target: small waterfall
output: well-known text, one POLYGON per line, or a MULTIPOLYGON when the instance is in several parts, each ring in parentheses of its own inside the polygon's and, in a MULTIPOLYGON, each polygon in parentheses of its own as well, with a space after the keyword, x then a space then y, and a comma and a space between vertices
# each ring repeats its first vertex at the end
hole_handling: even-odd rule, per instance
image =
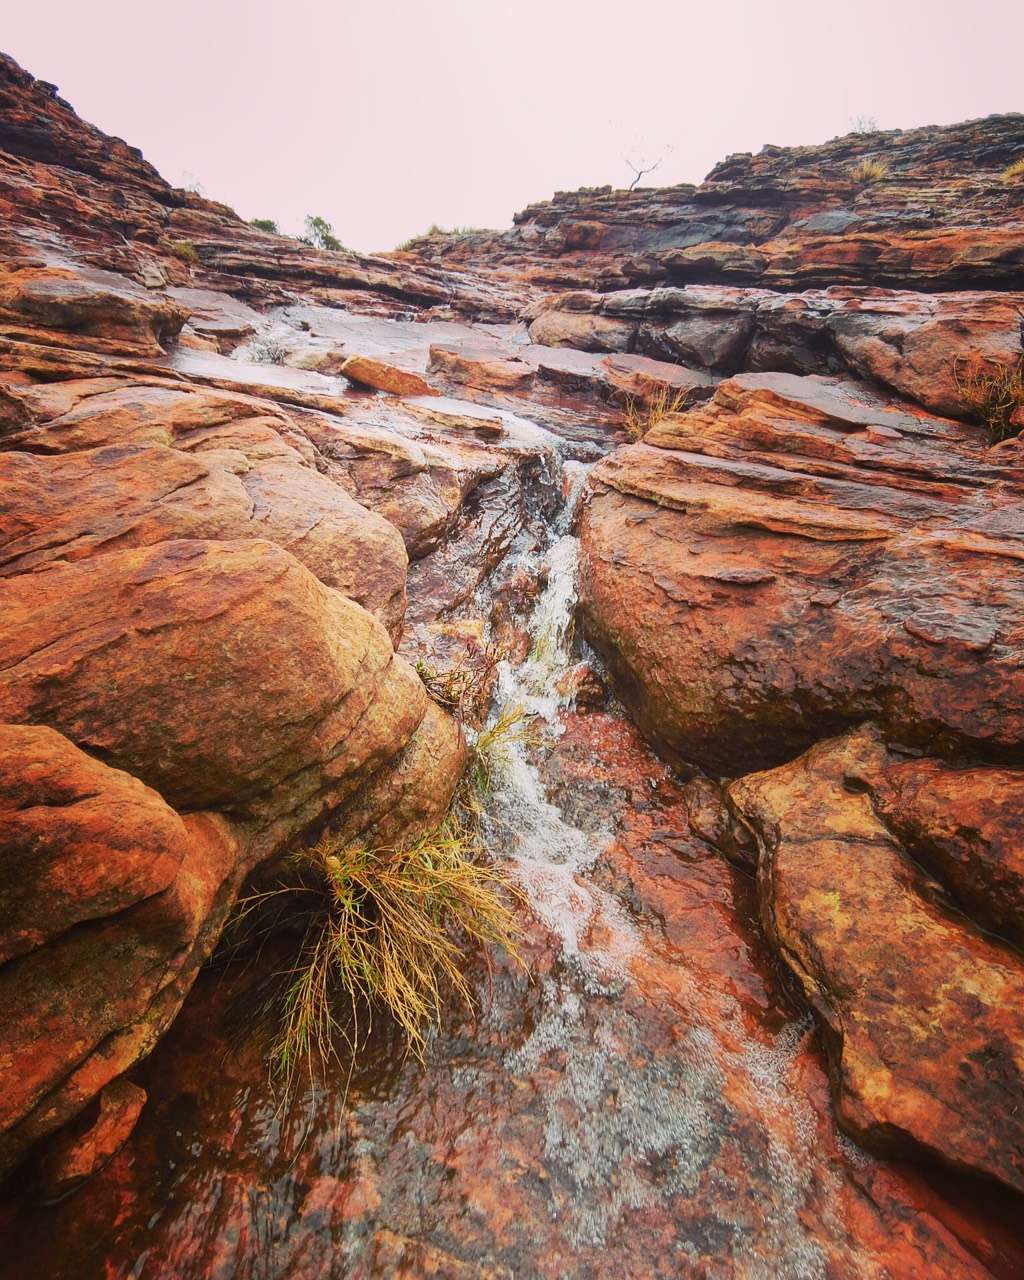
POLYGON ((552 525, 552 540, 544 553, 524 552, 519 563, 533 572, 546 570, 546 583, 528 624, 532 645, 528 658, 518 666, 502 662, 491 723, 508 707, 521 707, 534 718, 539 743, 511 742, 497 774, 484 823, 485 840, 492 857, 507 865, 525 892, 538 919, 559 938, 566 956, 581 957, 580 942, 600 918, 609 945, 586 953, 587 968, 620 974, 640 941, 617 900, 582 877, 607 845, 611 832, 588 833, 571 824, 548 798, 536 759, 547 741, 563 733, 561 717, 569 700, 556 686, 572 665, 573 626, 577 599, 578 538, 570 533, 589 467, 572 462, 561 465, 565 501, 552 525))

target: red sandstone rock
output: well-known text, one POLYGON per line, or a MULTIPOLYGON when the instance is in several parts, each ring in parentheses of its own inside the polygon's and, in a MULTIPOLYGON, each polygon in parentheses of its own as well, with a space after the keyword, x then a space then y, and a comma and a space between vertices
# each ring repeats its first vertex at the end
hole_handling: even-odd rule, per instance
POLYGON ((113 273, 88 269, 45 268, 16 266, 0 272, 0 334, 10 337, 30 336, 35 329, 53 329, 72 333, 83 346, 159 355, 180 330, 187 313, 164 294, 154 294, 113 273))
POLYGON ((608 317, 553 311, 545 311, 530 324, 530 336, 533 343, 550 347, 567 346, 584 351, 628 351, 632 345, 633 327, 626 322, 608 317))
POLYGON ((440 817, 461 770, 464 748, 458 731, 430 704, 415 673, 393 654, 385 631, 359 606, 316 580, 292 555, 268 542, 191 540, 93 553, 4 578, 0 705, 5 720, 44 722, 153 785, 178 806, 227 808, 232 822, 193 813, 182 822, 160 797, 133 779, 90 760, 51 729, 12 726, 4 791, 17 809, 5 839, 5 859, 19 870, 7 888, 9 962, 0 968, 0 1001, 8 1068, 19 1084, 6 1088, 0 1163, 6 1168, 33 1142, 68 1120, 151 1046, 170 1022, 217 937, 241 879, 251 865, 351 797, 350 830, 385 821, 400 832, 406 809, 423 825, 440 817))
POLYGON ((879 773, 888 769, 884 748, 872 732, 860 731, 816 747, 791 764, 767 773, 749 775, 730 786, 729 797, 755 829, 760 844, 759 890, 765 927, 823 1026, 841 1120, 860 1140, 889 1151, 902 1142, 922 1145, 953 1164, 1000 1179, 1019 1190, 1024 1189, 1024 1121, 1017 1103, 1024 1071, 1024 963, 1017 951, 988 939, 934 898, 926 878, 873 810, 871 794, 879 773))
POLYGON ((405 604, 406 552, 394 527, 355 502, 346 491, 319 473, 287 440, 287 422, 272 418, 237 419, 219 426, 206 426, 218 417, 216 398, 144 387, 127 395, 122 391, 89 395, 81 409, 25 434, 20 443, 39 449, 54 443, 69 447, 89 439, 161 438, 177 448, 118 443, 50 459, 12 451, 0 456, 0 574, 20 573, 56 558, 76 560, 103 550, 181 538, 270 539, 289 550, 328 585, 338 588, 378 615, 396 639, 400 634, 405 604))
POLYGON ((178 873, 189 839, 185 823, 154 792, 135 779, 85 755, 59 734, 42 726, 0 725, 0 851, 4 867, 0 892, 0 963, 35 948, 81 922, 115 914, 167 889, 178 873))
POLYGON ((535 372, 528 363, 509 357, 501 349, 491 350, 485 347, 448 347, 433 345, 430 349, 429 369, 451 381, 487 389, 491 388, 519 391, 529 388, 534 380, 535 372))
POLYGON ((340 372, 353 382, 398 395, 411 396, 436 395, 436 391, 424 378, 415 372, 397 367, 377 358, 354 354, 348 356, 340 366, 340 372))
MULTIPOLYGON (((582 459, 604 450, 621 414, 603 401, 682 390, 690 407, 725 373, 766 370, 723 384, 710 407, 674 416, 597 468, 583 529, 585 618, 646 731, 676 757, 732 772, 789 758, 821 736, 872 715, 902 740, 969 760, 844 754, 843 775, 791 764, 724 807, 710 782, 675 793, 669 775, 592 713, 579 718, 580 753, 558 785, 590 811, 595 797, 633 791, 603 877, 624 887, 625 916, 657 921, 582 1050, 634 1058, 656 1091, 692 1029, 710 1033, 727 1068, 707 1095, 717 1117, 713 1179, 687 1192, 685 1213, 629 1209, 630 1261, 651 1271, 683 1240, 710 1266, 748 1219, 774 1233, 776 1155, 828 1148, 792 1216, 829 1225, 818 1261, 832 1273, 975 1274, 975 1264, 879 1170, 837 1147, 809 1043, 787 1068, 786 1091, 813 1098, 811 1142, 792 1116, 744 1085, 742 1021, 761 1055, 774 1055, 777 995, 732 915, 740 878, 701 848, 697 832, 743 866, 751 860, 740 808, 791 879, 763 910, 829 1032, 845 1124, 870 1142, 898 1141, 1015 1183, 1019 1141, 994 1072, 1013 1062, 1015 968, 949 906, 1019 939, 1018 794, 1013 762, 1020 762, 1021 451, 855 384, 788 375, 860 373, 938 412, 961 413, 950 366, 960 354, 1014 354, 1017 294, 1021 264, 1021 194, 996 178, 1021 143, 1019 116, 729 159, 699 188, 571 193, 523 212, 513 232, 437 239, 393 258, 324 252, 247 227, 226 207, 168 187, 137 152, 83 124, 52 90, 0 58, 0 466, 7 498, 0 512, 0 713, 11 719, 0 806, 9 819, 9 961, 0 968, 0 1015, 12 1077, 0 1157, 5 1167, 76 1114, 95 1130, 64 1150, 62 1184, 106 1159, 132 1117, 122 1077, 164 1034, 216 940, 243 875, 318 824, 388 842, 437 822, 463 765, 465 743, 365 608, 400 634, 407 553, 411 555, 409 653, 484 651, 480 587, 550 508, 522 485, 544 465, 537 420, 582 459), (360 350, 418 395, 431 346, 441 375, 488 408, 352 394, 334 379, 342 351, 360 350), (851 886, 860 896, 838 935, 820 900, 878 845, 890 860, 851 886), (286 366, 225 358, 245 336, 274 334, 292 313, 286 366), (896 951, 897 996, 885 1003, 892 943, 903 931, 922 942, 928 963, 896 951), (884 150, 891 177, 869 188, 851 180, 851 164, 884 150), (889 1074, 875 1091, 864 1045, 884 1047, 889 1074), (784 838, 796 828, 824 854, 814 865, 784 838), (359 331, 360 312, 404 318, 359 331), (879 845, 834 840, 843 823, 879 845), (944 883, 904 873, 910 855, 944 883)), ((416 1177, 447 1185, 481 1248, 513 1248, 531 1273, 583 1265, 622 1271, 624 1252, 565 1252, 548 1183, 552 1154, 522 1097, 543 1097, 564 1066, 546 1058, 515 1078, 515 1103, 465 1119, 465 1092, 449 1080, 464 1043, 427 1095, 405 1095, 404 1131, 418 1139, 440 1114, 442 1139, 414 1153, 416 1177)), ((317 1144, 301 1178, 310 1222, 347 1221, 400 1206, 411 1176, 395 1143, 382 1154, 392 1182, 320 1168, 317 1144)), ((372 1237, 380 1265, 462 1267, 448 1247, 427 1247, 390 1218, 372 1237)), ((207 1241, 245 1252, 251 1164, 231 1182, 207 1241)), ((508 1083, 506 1026, 483 1043, 501 1069, 482 1081, 495 1098, 508 1083)), ((582 948, 602 947, 620 926, 598 911, 581 932, 582 948)), ((620 1159, 585 1205, 620 1196, 620 1159)), ((566 1132, 602 1113, 567 1096, 566 1132)), ((574 1166, 556 1195, 580 1202, 574 1166)))
MULTIPOLYGON (((272 1265, 304 1280, 329 1272, 343 1247, 347 1274, 367 1280, 408 1265, 413 1275, 511 1274, 552 1280, 586 1270, 597 1280, 676 1276, 680 1269, 753 1276, 812 1265, 833 1280, 929 1276, 982 1280, 989 1268, 969 1253, 939 1216, 942 1207, 910 1170, 888 1167, 840 1138, 829 1108, 827 1080, 812 1035, 778 1009, 780 990, 748 918, 747 882, 692 835, 680 787, 622 719, 596 713, 571 717, 548 757, 549 781, 616 838, 601 839, 594 876, 577 872, 577 889, 601 887, 576 908, 591 913, 574 966, 615 957, 614 986, 604 998, 574 1001, 568 1016, 550 997, 565 968, 556 940, 532 913, 524 916, 532 978, 507 961, 468 960, 466 974, 481 993, 478 1016, 445 1020, 423 1064, 407 1061, 382 1028, 353 1074, 348 1061, 328 1063, 326 1085, 282 1101, 267 1078, 265 1037, 257 1020, 237 1016, 262 1001, 263 974, 245 965, 206 975, 166 1041, 139 1071, 151 1099, 127 1147, 76 1195, 53 1209, 24 1213, 11 1237, 26 1242, 18 1260, 39 1275, 57 1274, 68 1258, 105 1269, 142 1254, 154 1278, 185 1255, 196 1272, 243 1267, 260 1245, 269 1203, 281 1203, 272 1265), (223 1054, 225 1025, 235 1027, 231 1053, 223 1054)), ((283 968, 290 953, 279 938, 264 964, 283 968)))
POLYGON ((865 389, 784 375, 745 375, 722 384, 709 407, 666 419, 639 444, 611 455, 592 472, 593 496, 584 513, 582 595, 587 632, 620 677, 621 690, 654 740, 699 766, 733 773, 781 761, 852 719, 876 716, 907 742, 969 744, 973 749, 1014 750, 1024 734, 1015 691, 1020 674, 1018 644, 1024 608, 1024 531, 1019 518, 1022 475, 1012 461, 986 449, 980 432, 878 403, 865 389))
POLYGON ((997 767, 953 765, 938 760, 889 759, 877 777, 871 778, 871 795, 878 815, 914 858, 942 881, 956 903, 982 924, 1020 945, 1024 940, 1024 856, 1020 836, 1024 826, 1024 773, 997 767))
POLYGON ((573 706, 582 710, 590 710, 603 706, 607 699, 607 690, 599 675, 590 664, 584 662, 570 669, 556 684, 558 692, 571 700, 573 706))
MULTIPOLYGON (((882 284, 933 291, 945 287, 1017 288, 1024 254, 1021 187, 1001 182, 1001 172, 1021 149, 1021 116, 1003 115, 949 127, 847 135, 818 146, 791 148, 765 146, 759 154, 732 156, 714 168, 702 185, 623 191, 607 187, 559 193, 518 213, 512 231, 432 240, 423 255, 439 263, 477 267, 490 263, 549 287, 616 289, 635 283, 693 282, 750 284, 762 280, 777 288, 802 288, 820 283, 882 284), (884 180, 866 185, 853 179, 852 170, 865 157, 889 166, 884 180)), ((548 323, 586 333, 585 321, 563 318, 548 323)))
MULTIPOLYGON (((305 429, 326 462, 328 473, 367 507, 387 519, 402 535, 410 558, 415 560, 433 551, 454 526, 465 501, 481 483, 498 475, 508 464, 507 457, 467 437, 463 417, 454 433, 446 431, 426 440, 410 437, 385 424, 395 421, 390 412, 384 420, 351 417, 342 422, 326 418, 306 418, 305 429)), ((446 427, 443 405, 435 409, 433 399, 427 407, 408 400, 402 407, 417 423, 425 420, 446 427)), ((473 419, 472 431, 494 436, 494 416, 483 411, 473 419)))
POLYGON ((385 630, 358 606, 321 584, 288 553, 265 541, 215 542, 190 540, 119 551, 2 580, 0 594, 9 627, 0 650, 0 714, 10 720, 47 722, 156 786, 172 803, 188 805, 243 804, 285 776, 298 780, 307 768, 329 766, 337 776, 362 767, 373 726, 363 718, 382 683, 402 678, 411 701, 388 714, 413 721, 393 744, 400 744, 422 716, 426 703, 416 680, 396 668, 385 630), (65 631, 60 622, 70 615, 77 619, 74 631, 65 631))
POLYGON ((41 1186, 44 1196, 52 1199, 62 1197, 104 1166, 126 1142, 137 1122, 147 1096, 143 1089, 122 1078, 113 1081, 102 1090, 95 1104, 95 1116, 88 1109, 73 1125, 68 1127, 48 1150, 39 1171, 41 1186))
POLYGON ((5 827, 4 856, 13 881, 6 894, 11 909, 9 959, 0 969, 0 1015, 3 1019, 5 1084, 0 1125, 0 1166, 6 1171, 28 1146, 78 1113, 93 1096, 149 1049, 172 1019, 216 937, 249 855, 244 844, 225 821, 200 813, 181 818, 155 793, 126 775, 90 759, 59 734, 41 727, 13 726, 4 728, 4 803, 17 806, 5 827))
POLYGON ((613 318, 629 327, 628 347, 668 361, 730 373, 745 369, 781 370, 805 374, 850 371, 882 383, 938 413, 962 416, 966 410, 956 379, 956 362, 979 357, 1007 364, 1020 352, 1020 312, 1024 305, 1024 294, 968 292, 925 294, 878 289, 831 288, 786 294, 723 286, 692 285, 682 288, 631 289, 602 294, 578 292, 550 299, 529 330, 533 334, 558 323, 613 318))

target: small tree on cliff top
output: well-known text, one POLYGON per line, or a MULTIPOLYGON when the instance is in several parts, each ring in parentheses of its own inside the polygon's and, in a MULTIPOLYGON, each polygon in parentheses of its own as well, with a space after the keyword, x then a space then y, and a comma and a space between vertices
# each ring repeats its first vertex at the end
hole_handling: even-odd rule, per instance
POLYGON ((334 233, 332 225, 323 217, 316 215, 307 215, 305 222, 305 234, 302 238, 303 241, 318 249, 333 251, 339 251, 343 249, 343 245, 334 233))

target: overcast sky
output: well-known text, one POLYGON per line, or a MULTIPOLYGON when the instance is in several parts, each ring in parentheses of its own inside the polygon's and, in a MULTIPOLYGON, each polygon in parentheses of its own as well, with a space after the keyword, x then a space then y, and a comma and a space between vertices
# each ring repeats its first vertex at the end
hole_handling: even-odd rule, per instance
POLYGON ((602 184, 626 185, 632 176, 627 162, 665 157, 650 182, 699 181, 718 158, 764 145, 818 142, 848 131, 856 117, 872 117, 883 129, 947 122, 1024 108, 1024 4, 1017 0, 864 0, 773 3, 769 0, 508 0, 176 0, 159 6, 139 0, 44 0, 15 4, 2 1, 1 46, 36 76, 55 82, 81 115, 140 148, 168 179, 230 204, 246 217, 265 216, 297 232, 307 211, 328 217, 343 243, 364 250, 387 248, 431 225, 508 226, 514 211, 559 189, 602 184))

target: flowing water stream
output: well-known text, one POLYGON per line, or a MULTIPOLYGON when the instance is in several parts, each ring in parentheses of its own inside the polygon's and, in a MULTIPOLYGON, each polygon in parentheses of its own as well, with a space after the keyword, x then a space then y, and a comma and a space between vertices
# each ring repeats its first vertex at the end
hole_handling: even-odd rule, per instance
POLYGON ((266 1031, 252 1015, 259 981, 251 965, 204 973, 173 1029, 138 1075, 151 1097, 134 1138, 109 1167, 61 1206, 28 1212, 18 1224, 18 1275, 46 1277, 217 1277, 226 1280, 297 1280, 301 1277, 603 1278, 696 1276, 807 1280, 988 1274, 918 1202, 915 1179, 876 1162, 838 1134, 810 1019, 787 999, 754 926, 753 886, 690 832, 682 786, 615 707, 580 712, 557 687, 582 652, 574 630, 578 549, 572 522, 587 468, 551 451, 554 486, 567 494, 540 541, 528 532, 512 544, 502 572, 519 570, 544 581, 529 620, 530 656, 501 666, 495 707, 521 704, 537 717, 538 741, 512 744, 491 796, 485 823, 486 847, 520 884, 530 901, 525 972, 505 957, 467 959, 480 995, 476 1014, 453 1011, 451 1023, 431 1038, 424 1062, 405 1055, 394 1032, 381 1024, 353 1068, 340 1063, 283 1107, 266 1077, 266 1031))

